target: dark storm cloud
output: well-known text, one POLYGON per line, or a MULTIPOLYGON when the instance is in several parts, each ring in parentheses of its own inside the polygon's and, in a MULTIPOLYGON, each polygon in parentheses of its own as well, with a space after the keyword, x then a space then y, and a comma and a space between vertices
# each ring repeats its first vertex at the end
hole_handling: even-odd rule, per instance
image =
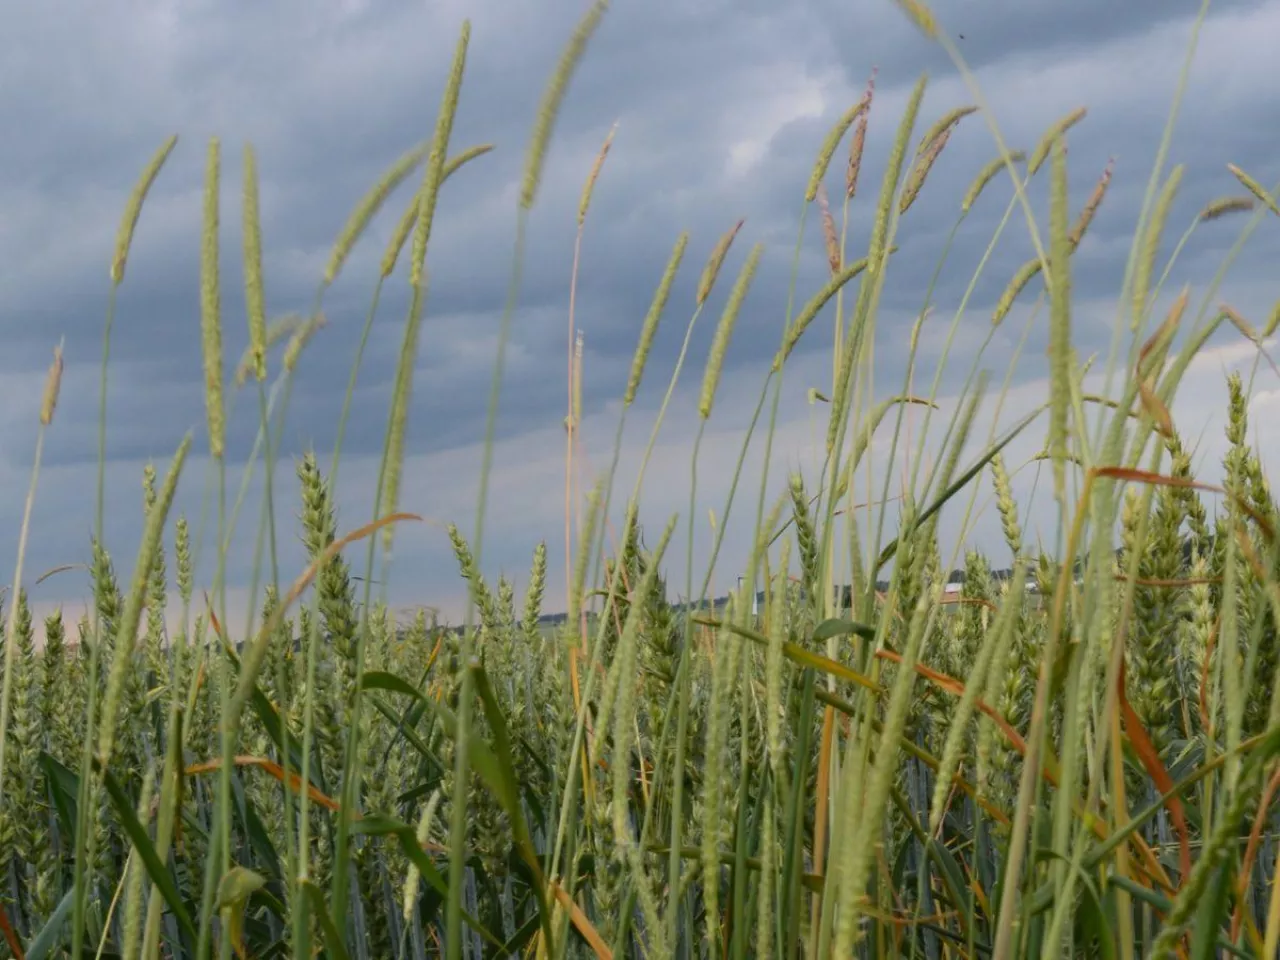
MULTIPOLYGON (((470 509, 493 358, 510 273, 519 172, 539 93, 581 9, 573 4, 302 3, 266 5, 134 3, 85 10, 55 1, 7 17, 0 123, 25 134, 0 143, 5 350, 0 367, 12 391, 36 389, 56 338, 67 336, 67 386, 45 454, 51 472, 36 514, 46 526, 39 552, 52 562, 81 550, 92 518, 99 357, 114 229, 137 170, 170 132, 182 136, 145 209, 117 307, 109 401, 112 496, 135 498, 141 462, 166 460, 187 428, 204 434, 198 322, 200 195, 207 136, 222 136, 225 349, 229 372, 245 346, 239 255, 240 152, 247 139, 259 154, 269 313, 309 308, 332 241, 357 198, 403 150, 429 136, 462 17, 474 25, 453 145, 496 144, 447 184, 427 264, 431 280, 410 423, 410 452, 425 460, 417 492, 443 520, 470 509)), ((863 254, 886 159, 913 81, 924 70, 931 79, 911 146, 935 118, 972 97, 944 55, 919 37, 892 3, 659 2, 611 8, 572 85, 528 232, 520 300, 512 324, 498 436, 508 450, 550 456, 545 481, 554 488, 565 401, 566 318, 580 185, 611 123, 620 123, 586 226, 576 316, 586 336, 584 415, 612 419, 643 316, 678 232, 690 230, 690 247, 650 361, 639 407, 656 408, 685 336, 697 274, 719 235, 740 217, 747 221, 691 340, 682 383, 694 391, 724 296, 752 242, 767 249, 729 354, 723 389, 753 391, 784 324, 802 190, 825 132, 879 68, 866 157, 850 223, 848 258, 863 254)), ((1070 135, 1071 208, 1078 210, 1110 156, 1117 160, 1110 193, 1075 260, 1080 355, 1106 349, 1122 267, 1198 4, 1002 2, 938 10, 977 78, 1010 146, 1030 149, 1049 124, 1078 105, 1091 113, 1070 135)), ((877 344, 877 388, 904 377, 908 332, 934 282, 917 383, 932 380, 932 360, 1012 194, 1002 174, 949 241, 964 189, 996 150, 983 116, 969 116, 957 129, 916 204, 902 220, 885 288, 877 344)), ((1266 27, 1280 21, 1276 3, 1216 2, 1206 23, 1170 159, 1187 165, 1162 255, 1209 198, 1240 190, 1224 167, 1233 160, 1269 186, 1280 177, 1280 158, 1262 118, 1276 111, 1266 27)), ((291 401, 283 456, 315 446, 326 463, 383 246, 414 185, 394 194, 324 301, 329 323, 307 351, 291 401)), ((407 302, 405 265, 387 282, 351 409, 344 491, 367 504, 394 378, 407 302)), ((1001 289, 1032 251, 1022 210, 1016 208, 974 290, 941 392, 958 389, 1001 289)), ((1263 231, 1233 266, 1235 305, 1255 318, 1271 305, 1257 282, 1273 270, 1276 234, 1263 231)), ((1208 281, 1240 229, 1233 221, 1207 227, 1184 250, 1168 287, 1208 281)), ((519 543, 486 555, 496 564, 525 563, 536 532, 555 534, 554 496, 507 518, 519 543)), ((818 323, 797 354, 796 395, 829 377, 827 325, 818 323)), ((801 301, 827 279, 818 216, 810 211, 795 288, 801 301)), ((985 359, 1002 377, 1039 288, 1033 284, 985 359)), ((229 441, 233 458, 246 456, 257 432, 257 396, 250 390, 237 397, 229 441)), ((24 470, 32 429, 12 413, 2 421, 15 477, 24 470)), ((446 551, 422 554, 420 590, 455 588, 446 551)), ((1041 322, 1027 339, 1019 380, 1041 371, 1045 341, 1041 322)), ((494 484, 520 484, 533 470, 499 458, 494 484)), ((1047 175, 1029 190, 1039 225, 1047 224, 1047 175)), ((109 532, 129 543, 133 507, 115 513, 109 532)), ((840 217, 843 145, 827 184, 840 217)), ((677 432, 690 405, 668 414, 677 432)))

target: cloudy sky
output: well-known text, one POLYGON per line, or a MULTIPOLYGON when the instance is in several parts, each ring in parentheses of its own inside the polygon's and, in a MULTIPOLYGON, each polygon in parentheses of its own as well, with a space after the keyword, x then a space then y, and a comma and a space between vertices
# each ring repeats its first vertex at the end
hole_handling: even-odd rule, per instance
MULTIPOLYGON (((180 136, 139 223, 113 335, 108 407, 107 542, 123 578, 138 546, 143 464, 165 465, 186 430, 197 434, 176 507, 197 522, 209 486, 198 332, 200 199, 207 138, 223 140, 224 317, 229 370, 246 344, 239 258, 240 153, 249 141, 259 156, 269 314, 308 309, 334 238, 360 195, 402 151, 429 137, 460 25, 473 28, 453 146, 495 145, 447 184, 427 263, 432 283, 417 363, 402 506, 429 519, 398 534, 387 597, 395 606, 433 605, 458 618, 464 593, 442 524, 473 530, 486 402, 512 255, 521 164, 541 89, 585 4, 481 0, 441 3, 286 0, 272 4, 130 1, 91 6, 51 0, 9 8, 1 38, 0 159, 0 310, 7 348, 0 354, 0 465, 8 493, 0 508, 0 555, 14 557, 35 442, 40 389, 53 345, 65 336, 66 369, 56 421, 48 435, 23 579, 87 558, 93 521, 100 353, 115 229, 138 172, 168 134, 180 136)), ((972 96, 947 56, 915 32, 892 2, 767 4, 751 0, 615 0, 570 88, 529 228, 524 277, 508 350, 483 550, 486 573, 508 572, 522 591, 535 543, 549 542, 548 608, 563 605, 563 469, 569 284, 580 187, 610 126, 619 125, 585 229, 576 318, 584 334, 583 475, 607 470, 627 371, 641 321, 677 234, 687 228, 691 243, 624 438, 615 503, 630 490, 690 319, 697 274, 720 233, 746 218, 717 291, 697 325, 646 474, 643 514, 652 541, 672 512, 688 513, 689 466, 703 363, 729 285, 752 243, 764 243, 763 261, 736 331, 699 463, 698 558, 705 557, 710 509, 721 518, 733 466, 782 327, 805 182, 827 129, 877 75, 860 191, 851 208, 849 258, 863 251, 886 156, 911 87, 922 72, 930 77, 916 133, 972 96)), ((1116 163, 1110 192, 1075 260, 1077 350, 1104 366, 1128 247, 1199 6, 1198 2, 971 0, 937 5, 941 23, 966 58, 1009 146, 1030 149, 1051 122, 1081 105, 1090 113, 1069 135, 1072 208, 1079 209, 1110 158, 1116 163)), ((1169 161, 1186 165, 1158 268, 1206 201, 1241 191, 1225 166, 1233 161, 1269 187, 1280 181, 1273 37, 1280 35, 1280 0, 1215 0, 1202 29, 1169 161)), ((1043 400, 1047 317, 1034 284, 979 358, 994 301, 1031 250, 1024 218, 1015 209, 958 320, 959 304, 1007 209, 1011 188, 1002 175, 960 226, 934 286, 914 386, 927 394, 954 320, 957 335, 940 379, 942 426, 975 359, 1009 395, 979 414, 983 438, 1043 400)), ((324 299, 328 325, 307 350, 291 401, 278 480, 282 577, 301 571, 295 459, 310 447, 328 464, 347 379, 385 242, 413 184, 394 195, 324 299)), ((986 119, 963 120, 901 227, 877 322, 874 391, 895 394, 904 382, 909 337, 973 176, 996 152, 986 119)), ((1201 226, 1177 260, 1156 310, 1188 282, 1193 317, 1224 300, 1261 325, 1275 301, 1280 219, 1244 216, 1201 226), (1253 231, 1216 293, 1208 286, 1244 230, 1253 231)), ((405 314, 408 282, 402 269, 386 287, 358 381, 339 483, 340 527, 368 522, 405 314)), ((770 485, 801 468, 813 486, 826 410, 806 403, 809 388, 830 389, 831 310, 826 311, 796 353, 783 382, 770 485)), ((1193 366, 1174 412, 1207 480, 1219 469, 1225 370, 1251 368, 1255 351, 1227 330, 1193 366)), ((722 592, 745 556, 764 452, 755 439, 714 586, 722 592)), ((228 565, 231 607, 243 611, 262 492, 260 466, 251 479, 228 565)), ((985 479, 966 529, 963 507, 944 518, 945 548, 975 546, 1006 562, 985 479)), ((233 407, 228 464, 233 497, 255 438, 257 397, 242 392, 233 407)), ((1280 450, 1280 385, 1265 365, 1255 385, 1254 426, 1265 449, 1280 450)), ((89 593, 83 569, 31 587, 38 613, 62 604, 77 617, 89 593)), ((805 298, 825 281, 826 263, 816 211, 808 218, 796 289, 805 298)), ((1046 473, 1033 499, 1034 464, 1017 474, 1029 529, 1052 530, 1046 473)), ((1043 444, 1042 422, 1009 450, 1015 468, 1043 444)), ((213 578, 211 533, 199 565, 202 585, 213 578)), ((1046 225, 1043 175, 1030 193, 1046 225)), ((683 584, 683 548, 670 564, 673 583, 683 584)), ((835 163, 829 187, 840 198, 844 163, 835 163)))

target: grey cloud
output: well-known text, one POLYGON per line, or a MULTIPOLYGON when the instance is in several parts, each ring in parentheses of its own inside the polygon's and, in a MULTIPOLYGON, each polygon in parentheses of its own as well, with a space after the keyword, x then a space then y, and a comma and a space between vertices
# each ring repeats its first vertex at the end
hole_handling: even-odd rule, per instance
MULTIPOLYGON (((307 310, 333 238, 358 196, 403 149, 429 135, 462 15, 475 24, 454 144, 494 142, 499 148, 451 180, 438 215, 429 265, 431 285, 410 428, 411 453, 450 467, 421 481, 430 512, 471 509, 473 445, 482 434, 495 343, 511 264, 516 188, 539 91, 579 11, 572 5, 288 4, 230 13, 217 3, 77 13, 56 2, 8 18, 16 25, 3 42, 14 95, 0 111, 7 128, 34 131, 0 145, 8 226, 0 229, 0 257, 13 268, 0 290, 9 324, 3 376, 29 386, 59 334, 68 336, 68 387, 47 451, 51 478, 40 503, 51 556, 81 552, 92 513, 82 513, 96 452, 97 363, 115 224, 138 169, 170 131, 183 136, 144 213, 120 300, 112 349, 109 453, 135 472, 144 458, 166 459, 186 429, 204 430, 197 317, 200 189, 206 135, 223 136, 223 255, 227 369, 245 346, 239 259, 240 144, 249 138, 260 155, 270 311, 307 310)), ((766 254, 731 348, 723 390, 749 387, 776 347, 784 316, 801 191, 828 124, 861 94, 873 63, 880 66, 866 158, 850 231, 850 258, 864 248, 884 163, 909 89, 921 69, 932 77, 912 146, 927 123, 970 96, 943 56, 918 37, 891 2, 854 8, 822 0, 782 9, 757 2, 625 5, 610 11, 573 84, 530 224, 520 302, 514 318, 498 436, 510 451, 562 444, 566 310, 580 184, 610 123, 621 122, 586 229, 577 316, 587 335, 586 414, 611 417, 649 299, 678 231, 689 228, 693 240, 648 369, 641 407, 656 407, 685 334, 697 273, 719 233, 740 216, 747 222, 691 343, 683 383, 695 390, 724 295, 751 242, 766 241, 766 254)), ((1078 210, 1110 155, 1118 158, 1111 192, 1075 262, 1081 355, 1107 347, 1124 258, 1196 5, 1078 3, 1073 5, 999 3, 942 17, 974 68, 1011 146, 1029 148, 1053 119, 1082 104, 1091 114, 1070 136, 1072 210, 1078 210)), ((1224 167, 1233 160, 1269 185, 1280 176, 1261 117, 1275 110, 1264 30, 1280 16, 1276 3, 1240 2, 1213 6, 1170 159, 1187 165, 1162 258, 1205 200, 1239 189, 1224 167)), ((921 307, 968 181, 995 152, 984 119, 964 120, 899 231, 900 250, 887 276, 877 347, 877 389, 896 389, 905 372, 906 333, 921 307)), ((283 455, 329 448, 383 245, 413 186, 395 194, 325 300, 330 324, 309 349, 292 399, 283 455)), ((387 284, 353 405, 347 449, 364 483, 380 451, 407 301, 403 268, 387 284)), ((956 233, 934 294, 916 385, 930 381, 941 338, 1011 195, 1002 176, 956 233)), ((997 296, 1031 249, 1021 211, 1016 209, 971 299, 942 389, 957 390, 997 296)), ((1274 259, 1274 226, 1266 223, 1234 267, 1222 297, 1259 318, 1275 295, 1260 285, 1274 259)), ((1169 287, 1191 280, 1202 290, 1244 222, 1238 219, 1203 228, 1182 255, 1169 287)), ((818 323, 797 354, 796 396, 828 379, 828 324, 818 323)), ((827 279, 819 222, 810 214, 796 288, 801 300, 827 279)), ((983 360, 1002 377, 1039 288, 1031 287, 983 360)), ((420 591, 456 589, 445 548, 415 559, 420 591)), ((243 458, 257 432, 256 400, 250 392, 237 399, 231 446, 243 458)), ((494 477, 510 503, 529 474, 513 454, 494 477)), ((1019 382, 1043 367, 1044 323, 1026 341, 1019 382)), ((496 515, 532 544, 539 510, 496 515)), ((1040 224, 1048 222, 1045 175, 1030 190, 1040 224)), ((16 452, 30 429, 7 419, 1 428, 16 452)), ((119 510, 111 531, 127 541, 131 512, 119 510)), ((118 480, 112 496, 133 497, 137 479, 118 480)), ((673 426, 693 409, 685 394, 673 426)), ((838 198, 841 156, 829 184, 838 198)))

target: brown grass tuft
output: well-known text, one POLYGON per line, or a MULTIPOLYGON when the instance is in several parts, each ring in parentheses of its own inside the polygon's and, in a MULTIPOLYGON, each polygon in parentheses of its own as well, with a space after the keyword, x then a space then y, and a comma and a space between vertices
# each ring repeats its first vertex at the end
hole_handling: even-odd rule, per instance
POLYGON ((615 121, 608 133, 596 157, 583 189, 578 212, 578 223, 581 227, 584 223, 596 183, 610 149, 619 124, 615 121))
POLYGON ((63 345, 61 341, 54 349, 54 357, 47 375, 41 406, 40 420, 41 426, 47 426, 51 423, 57 403, 63 371, 63 345))
POLYGON ((876 73, 877 69, 873 68, 863 99, 866 109, 861 112, 851 141, 846 173, 846 198, 851 200, 855 196, 865 144, 868 114, 873 99, 876 73))
POLYGON ((1256 200, 1250 196, 1226 196, 1210 201, 1201 211, 1198 216, 1198 220, 1202 222, 1209 222, 1234 213, 1251 212, 1256 208, 1256 200))
POLYGON ((1070 232, 1069 237, 1070 246, 1073 251, 1077 248, 1105 196, 1113 173, 1114 163, 1114 158, 1110 158, 1100 178, 1070 232))
POLYGON ((830 270, 833 275, 839 272, 842 264, 842 258, 839 241, 826 190, 824 185, 820 185, 817 196, 821 214, 824 239, 830 270))

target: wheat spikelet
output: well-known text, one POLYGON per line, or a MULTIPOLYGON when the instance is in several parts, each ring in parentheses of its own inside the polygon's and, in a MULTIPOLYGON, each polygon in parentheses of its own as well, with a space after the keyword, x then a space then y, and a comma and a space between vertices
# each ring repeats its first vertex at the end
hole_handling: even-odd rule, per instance
MULTIPOLYGON (((264 349, 269 350, 289 335, 295 332, 304 321, 299 313, 289 313, 274 319, 266 324, 264 349)), ((246 348, 236 368, 233 381, 237 389, 243 386, 251 371, 253 363, 252 346, 246 348)))
POLYGON ((204 198, 201 267, 201 322, 207 416, 211 456, 218 460, 223 456, 225 426, 223 402, 222 338, 220 311, 219 270, 219 198, 220 144, 218 138, 212 138, 208 144, 204 198))
POLYGON ((470 21, 464 19, 456 47, 452 65, 437 118, 437 123, 424 171, 413 241, 410 269, 410 285, 416 289, 420 285, 440 187, 443 181, 443 170, 458 101, 470 35, 470 21))
POLYGON ((40 413, 40 424, 45 427, 49 426, 53 418, 59 394, 63 370, 63 345, 61 341, 54 349, 54 356, 47 375, 43 392, 40 413))
POLYGON ((1134 276, 1132 305, 1134 314, 1131 325, 1135 331, 1145 314, 1150 286, 1160 242, 1172 203, 1185 168, 1179 164, 1172 171, 1163 188, 1144 237, 1134 276))
POLYGON ((583 188, 578 211, 578 223, 580 227, 584 224, 596 183, 608 154, 619 124, 615 122, 609 131, 594 161, 583 188))
POLYGON ((895 0, 898 4, 921 32, 929 39, 936 38, 938 29, 936 20, 931 11, 922 0, 895 0))
POLYGON ((562 53, 551 79, 544 92, 536 118, 523 173, 520 201, 521 208, 529 210, 535 201, 550 140, 569 82, 583 55, 588 42, 598 26, 608 5, 606 0, 597 0, 579 22, 562 53))
POLYGON ((1002 454, 998 453, 991 460, 994 487, 996 491, 998 511, 1001 517, 1002 527, 1006 542, 1015 558, 1022 552, 1022 534, 1018 520, 1016 502, 1013 496, 1010 479, 1005 466, 1002 454))
POLYGON ((863 99, 867 107, 860 115, 850 144, 849 155, 846 167, 846 181, 845 186, 846 198, 850 200, 855 196, 865 144, 868 114, 873 99, 876 73, 873 68, 863 99))
MULTIPOLYGON (((407 924, 416 904, 421 875, 415 863, 411 861, 403 888, 402 903, 402 918, 407 924)), ((419 845, 423 846, 427 843, 430 833, 430 827, 443 796, 440 788, 433 791, 424 807, 416 828, 416 838, 419 845)))
POLYGON ((403 212, 389 240, 380 263, 380 275, 384 280, 393 273, 400 254, 414 225, 416 224, 423 194, 419 188, 415 193, 403 212))
POLYGON ((1267 323, 1263 329, 1261 336, 1263 341, 1272 336, 1280 324, 1280 299, 1276 303, 1273 307, 1267 323))
POLYGON ((1221 312, 1243 336, 1254 342, 1258 342, 1259 338, 1257 332, 1249 321, 1230 305, 1223 303, 1219 308, 1221 312))
POLYGON ((820 184, 817 194, 821 215, 823 233, 829 267, 832 274, 838 273, 841 267, 842 259, 839 240, 834 220, 832 215, 825 185, 820 184))
POLYGON ((1053 455, 1056 490, 1064 491, 1070 379, 1072 375, 1071 350, 1070 256, 1071 248, 1068 233, 1068 196, 1065 141, 1060 137, 1053 140, 1051 195, 1051 246, 1050 251, 1051 287, 1049 355, 1050 365, 1050 448, 1053 455))
MULTIPOLYGON (((387 244, 380 266, 380 275, 384 280, 392 274, 411 230, 416 224, 423 194, 421 186, 415 193, 403 212, 387 244)), ((493 150, 493 144, 481 144, 467 149, 447 161, 442 172, 440 182, 442 186, 456 170, 469 161, 493 150)))
POLYGON ((956 671, 965 678, 965 690, 948 718, 948 728, 937 771, 929 816, 930 833, 938 831, 946 806, 946 801, 953 788, 952 779, 960 764, 966 731, 976 709, 977 699, 989 676, 992 660, 1017 627, 1016 609, 1022 604, 1022 581, 1026 569, 1018 563, 1012 588, 1002 604, 992 629, 982 631, 982 638, 976 655, 963 671, 956 671))
POLYGON ((783 343, 774 361, 773 369, 777 371, 781 369, 810 323, 833 296, 847 283, 867 268, 868 258, 862 258, 846 267, 830 279, 826 285, 806 303, 789 328, 783 343))
MULTIPOLYGON (((985 165, 968 188, 962 201, 961 208, 963 215, 968 213, 984 189, 1000 170, 1006 168, 1006 162, 1004 156, 997 156, 985 165)), ((1026 153, 1020 151, 1012 151, 1009 155, 1009 161, 1014 163, 1023 161, 1026 153)))
POLYGON ((929 142, 926 152, 920 155, 909 176, 899 203, 899 216, 904 215, 913 203, 922 187, 929 172, 949 140, 950 130, 944 130, 937 138, 929 142))
POLYGON ((772 594, 769 601, 769 643, 766 651, 765 686, 766 710, 766 741, 770 766, 776 778, 785 759, 782 731, 783 708, 782 703, 783 645, 785 638, 786 586, 790 572, 791 539, 783 539, 779 557, 779 573, 775 584, 771 585, 772 594))
MULTIPOLYGON (((909 140, 927 84, 927 76, 922 73, 914 86, 892 147, 885 170, 869 247, 868 263, 873 270, 880 271, 887 256, 886 248, 893 205, 893 198, 896 193, 909 140)), ((841 406, 847 398, 842 398, 841 406)), ((851 351, 847 356, 854 356, 851 351)))
POLYGON ((602 477, 587 494, 587 510, 577 549, 572 583, 565 586, 569 592, 566 603, 568 614, 566 620, 571 631, 576 631, 581 611, 588 566, 598 525, 601 521, 602 495, 604 481, 602 477))
POLYGON ((1113 173, 1114 157, 1108 161, 1099 180, 1078 217, 1069 234, 1070 245, 1073 251, 1077 248, 1088 228, 1106 194, 1113 173))
POLYGON ((633 401, 640 384, 659 320, 667 302, 674 279, 685 252, 689 237, 687 232, 682 232, 677 240, 642 326, 638 344, 634 353, 623 400, 624 407, 629 407, 633 401))
POLYGON ((709 295, 729 250, 736 236, 746 220, 741 219, 722 235, 713 249, 701 274, 696 293, 696 304, 700 307, 705 301, 709 295))
POLYGON ((1053 144, 1064 135, 1067 130, 1083 119, 1087 112, 1086 108, 1080 107, 1060 119, 1050 126, 1036 146, 1028 163, 1028 176, 1034 176, 1044 162, 1048 157, 1053 144))
MULTIPOLYGON (((721 917, 719 909, 721 808, 724 803, 722 784, 731 712, 739 675, 738 666, 743 640, 725 626, 721 628, 712 668, 712 695, 707 724, 703 796, 702 838, 701 849, 703 888, 707 928, 707 941, 713 956, 719 952, 721 917)), ((726 624, 736 617, 733 607, 742 597, 737 597, 725 615, 726 624)))
POLYGON ((1246 189, 1261 203, 1278 216, 1280 216, 1280 206, 1272 196, 1253 178, 1235 164, 1227 164, 1228 168, 1246 189))
MULTIPOLYGON (((602 711, 597 721, 602 725, 614 721, 614 758, 629 756, 634 728, 632 724, 637 712, 636 699, 637 684, 635 680, 640 627, 645 611, 644 605, 636 603, 630 609, 615 652, 621 680, 617 702, 611 717, 602 711)), ((615 841, 621 846, 630 846, 630 833, 628 829, 626 796, 631 782, 630 764, 615 762, 613 766, 613 824, 615 841)), ((677 517, 673 516, 667 524, 636 591, 638 597, 648 596, 653 589, 663 557, 675 528, 677 517)))
POLYGON ((1014 277, 998 301, 992 317, 992 326, 999 325, 1007 315, 1017 297, 1033 277, 1040 273, 1042 266, 1042 261, 1036 257, 1029 260, 1015 273, 1014 277))
POLYGON ((323 313, 316 313, 304 322, 297 326, 286 347, 283 358, 283 367, 286 372, 293 372, 302 351, 317 331, 326 325, 327 321, 323 313))
POLYGON ((264 285, 262 271, 262 248, 257 167, 253 148, 247 143, 244 148, 243 219, 243 249, 249 336, 249 349, 254 377, 261 383, 266 377, 266 329, 264 285))
POLYGON ((109 764, 115 737, 115 717, 121 703, 121 697, 131 664, 147 587, 164 524, 176 493, 178 480, 190 445, 190 434, 187 434, 177 449, 156 502, 147 517, 129 592, 114 631, 116 648, 103 701, 99 727, 98 758, 105 769, 109 764))
POLYGON ((159 148, 145 167, 128 199, 118 231, 115 249, 109 275, 112 283, 118 285, 123 281, 132 240, 145 198, 177 142, 177 135, 171 135, 159 148))
MULTIPOLYGON (((396 512, 403 463, 404 441, 409 406, 412 394, 413 369, 416 361, 418 340, 425 297, 424 288, 415 282, 412 287, 410 313, 396 378, 389 421, 382 506, 384 513, 396 512)), ((392 542, 392 524, 383 529, 384 548, 389 550, 392 542)))
POLYGON ((1209 202, 1199 213, 1197 219, 1202 222, 1209 222, 1234 213, 1245 212, 1252 212, 1256 207, 1256 202, 1253 197, 1239 196, 1225 196, 1209 202))
POLYGON ((419 164, 428 152, 429 144, 420 144, 399 156, 375 184, 369 189, 351 213, 335 241, 324 275, 324 285, 331 285, 340 273, 347 258, 369 223, 389 196, 419 164))
POLYGON ((945 114, 926 132, 917 146, 916 155, 923 156, 932 146, 935 141, 944 135, 948 135, 963 118, 977 111, 978 107, 973 105, 965 105, 954 109, 945 114))
POLYGON ((847 110, 830 129, 823 143, 811 172, 805 194, 805 203, 811 203, 816 198, 819 186, 824 178, 836 149, 851 125, 869 108, 869 100, 865 97, 847 110))
MULTIPOLYGON (((756 933, 756 960, 772 960, 774 944, 773 891, 771 882, 762 882, 758 890, 756 933)), ((766 790, 760 854, 761 876, 770 879, 776 874, 776 818, 772 791, 766 790)))
POLYGON ((709 418, 729 341, 747 291, 754 276, 763 250, 763 244, 757 243, 751 249, 734 286, 714 335, 700 395, 699 414, 704 421, 709 418))

